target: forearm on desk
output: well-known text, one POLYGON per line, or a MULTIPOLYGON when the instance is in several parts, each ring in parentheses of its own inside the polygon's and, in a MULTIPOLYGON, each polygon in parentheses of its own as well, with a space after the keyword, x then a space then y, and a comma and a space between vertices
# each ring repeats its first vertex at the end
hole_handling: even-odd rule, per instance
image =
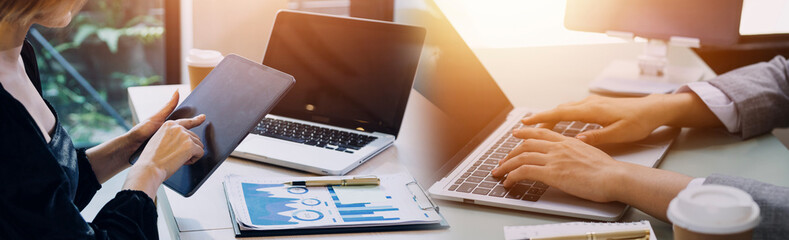
POLYGON ((612 190, 613 194, 618 201, 632 206, 648 214, 664 221, 668 221, 666 215, 667 208, 671 200, 681 191, 686 188, 693 178, 679 173, 659 169, 651 168, 629 163, 623 163, 622 167, 613 174, 621 184, 618 184, 616 189, 612 190))
POLYGON ((707 82, 694 82, 686 85, 677 90, 676 93, 687 93, 691 92, 697 95, 707 107, 719 120, 726 128, 729 132, 733 133, 740 132, 740 123, 739 114, 733 102, 724 92, 707 82))
POLYGON ((718 118, 698 95, 692 92, 682 92, 684 93, 669 94, 665 95, 662 101, 663 109, 658 110, 666 113, 665 125, 676 127, 693 127, 697 128, 702 127, 720 127, 724 126, 722 122, 718 118))

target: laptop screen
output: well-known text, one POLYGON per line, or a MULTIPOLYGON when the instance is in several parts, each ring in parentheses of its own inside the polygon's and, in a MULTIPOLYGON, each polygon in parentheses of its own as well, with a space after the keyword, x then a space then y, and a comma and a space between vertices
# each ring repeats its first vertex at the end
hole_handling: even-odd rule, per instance
POLYGON ((277 16, 264 58, 263 64, 292 75, 297 80, 295 85, 273 110, 272 114, 369 132, 381 132, 397 136, 399 131, 423 45, 425 33, 423 28, 383 22, 362 20, 288 11, 281 11, 277 16))
POLYGON ((509 100, 476 56, 443 14, 438 10, 436 6, 432 5, 435 11, 426 11, 422 13, 430 15, 419 18, 427 29, 428 33, 425 45, 424 55, 420 63, 420 68, 414 88, 440 109, 446 117, 431 123, 431 129, 441 129, 434 131, 438 139, 436 146, 439 151, 437 157, 441 162, 441 173, 448 172, 486 138, 505 120, 506 116, 513 108, 509 100))

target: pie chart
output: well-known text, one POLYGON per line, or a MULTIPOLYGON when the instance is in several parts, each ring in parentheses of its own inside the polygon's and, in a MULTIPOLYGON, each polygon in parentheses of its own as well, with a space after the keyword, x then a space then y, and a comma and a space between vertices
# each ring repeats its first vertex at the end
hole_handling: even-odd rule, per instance
POLYGON ((295 212, 294 212, 292 216, 296 219, 302 221, 316 221, 321 219, 325 216, 323 214, 317 211, 313 210, 300 210, 295 212))

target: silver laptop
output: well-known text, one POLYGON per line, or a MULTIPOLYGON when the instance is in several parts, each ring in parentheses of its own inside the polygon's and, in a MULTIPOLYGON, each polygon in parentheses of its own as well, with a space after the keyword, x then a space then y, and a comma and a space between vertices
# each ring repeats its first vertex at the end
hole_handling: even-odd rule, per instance
POLYGON ((392 145, 399 131, 423 46, 425 32, 423 28, 387 22, 291 11, 279 11, 277 16, 262 64, 295 76, 296 82, 294 86, 272 111, 242 142, 232 154, 235 156, 323 175, 343 175, 392 145))
MULTIPOLYGON (((440 37, 429 36, 429 39, 439 39, 426 45, 426 51, 432 51, 431 62, 422 62, 423 66, 434 66, 430 69, 421 69, 415 88, 443 112, 447 120, 432 125, 443 129, 436 131, 440 144, 435 148, 443 163, 438 171, 439 177, 428 191, 435 198, 474 204, 598 220, 612 221, 621 217, 628 206, 621 203, 597 203, 575 197, 540 182, 532 181, 523 181, 510 188, 503 188, 500 179, 493 178, 489 172, 522 140, 510 136, 513 129, 524 127, 519 121, 536 110, 514 107, 466 44, 443 16, 438 16, 435 21, 427 25, 429 33, 440 32, 440 37)), ((677 129, 661 128, 646 140, 637 143, 609 146, 603 149, 616 159, 652 167, 657 165, 678 133, 677 129)), ((567 136, 574 136, 581 132, 602 127, 598 125, 578 122, 561 122, 553 130, 567 136)), ((588 185, 592 189, 598 186, 588 185)))

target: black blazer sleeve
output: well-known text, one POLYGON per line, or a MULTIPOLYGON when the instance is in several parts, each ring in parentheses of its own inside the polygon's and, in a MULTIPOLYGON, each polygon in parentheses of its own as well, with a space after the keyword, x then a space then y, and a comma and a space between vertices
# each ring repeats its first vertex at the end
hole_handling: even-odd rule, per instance
POLYGON ((0 239, 158 239, 156 226, 157 214, 153 201, 141 191, 122 191, 102 208, 92 223, 87 223, 79 211, 88 203, 99 187, 89 162, 82 151, 82 157, 76 162, 80 177, 77 189, 73 188, 64 171, 40 136, 38 127, 26 117, 25 110, 5 94, 0 94, 0 239))
POLYGON ((97 191, 101 188, 101 184, 99 183, 97 178, 87 157, 86 153, 86 149, 77 149, 78 164, 79 174, 78 187, 74 199, 74 203, 80 211, 84 209, 92 199, 97 191))

